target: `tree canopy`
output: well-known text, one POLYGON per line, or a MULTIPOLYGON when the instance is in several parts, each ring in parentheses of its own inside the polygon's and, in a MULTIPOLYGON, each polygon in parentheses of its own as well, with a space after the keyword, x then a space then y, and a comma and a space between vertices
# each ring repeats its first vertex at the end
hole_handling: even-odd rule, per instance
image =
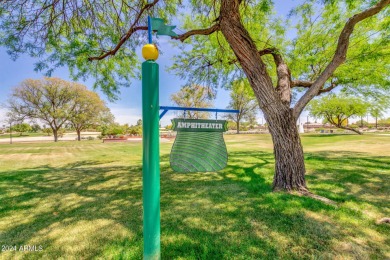
POLYGON ((99 125, 104 121, 103 117, 107 117, 112 118, 106 114, 110 114, 109 108, 105 104, 105 102, 101 99, 97 93, 90 91, 85 88, 79 92, 75 100, 75 105, 74 110, 72 114, 68 120, 76 131, 78 136, 78 140, 81 141, 81 131, 86 129, 90 127, 95 127, 99 125))
POLYGON ((81 1, 66 0, 62 1, 52 0, 45 1, 23 0, 4 0, 0 7, 0 44, 7 47, 12 57, 17 58, 20 53, 27 53, 40 59, 36 64, 36 70, 45 71, 49 77, 56 67, 67 66, 75 80, 92 76, 95 80, 95 86, 101 88, 110 98, 114 99, 121 86, 129 86, 132 78, 138 78, 140 66, 136 53, 136 48, 146 42, 146 15, 152 13, 166 19, 176 14, 176 8, 180 5, 180 1, 160 1, 156 0, 149 4, 145 1, 105 1, 101 0, 81 1))
POLYGON ((365 115, 369 109, 370 105, 366 102, 359 98, 355 97, 329 95, 319 99, 313 100, 308 107, 311 115, 318 118, 323 118, 333 125, 339 128, 353 131, 361 135, 361 132, 354 128, 348 127, 348 119, 355 117, 360 117, 365 115))
MULTIPOLYGON (((133 78, 139 78, 140 66, 135 50, 146 42, 146 15, 158 16, 171 22, 179 13, 184 17, 180 22, 180 28, 189 31, 176 38, 186 42, 181 46, 183 51, 176 56, 172 69, 193 83, 206 82, 211 86, 226 84, 233 78, 242 77, 243 72, 232 49, 221 33, 218 24, 223 1, 190 1, 184 2, 179 0, 163 1, 105 1, 101 0, 81 1, 60 1, 50 0, 38 2, 30 0, 4 0, 0 9, 0 44, 7 47, 12 57, 17 58, 20 53, 27 53, 40 59, 36 64, 36 69, 47 72, 49 76, 56 67, 67 66, 75 80, 92 76, 95 80, 95 86, 100 88, 111 98, 115 98, 121 86, 128 86, 133 78)), ((291 75, 297 86, 306 87, 322 72, 333 55, 337 44, 336 40, 344 25, 344 21, 356 13, 368 8, 372 4, 362 0, 350 1, 306 1, 292 10, 290 16, 286 19, 276 16, 274 12, 273 2, 268 0, 241 1, 240 10, 243 24, 259 50, 274 49, 290 64, 291 75), (286 35, 289 30, 296 30, 296 36, 289 39, 286 35)), ((355 33, 352 35, 346 63, 335 72, 326 83, 324 89, 337 84, 356 88, 374 85, 389 86, 388 71, 390 45, 387 29, 390 25, 389 9, 364 21, 355 28, 355 33)), ((276 86, 277 77, 274 63, 272 57, 263 57, 276 86)))
POLYGON ((96 121, 101 113, 107 110, 103 101, 101 101, 97 94, 90 91, 83 85, 74 82, 70 82, 57 78, 46 78, 38 80, 28 79, 23 81, 20 85, 13 89, 12 95, 8 102, 10 114, 14 115, 20 118, 38 119, 46 124, 52 129, 55 141, 58 141, 58 132, 64 124, 70 121, 78 132, 96 121))
POLYGON ((253 91, 250 87, 249 82, 243 81, 237 81, 233 82, 231 90, 230 95, 231 100, 230 100, 228 108, 233 109, 239 110, 238 113, 227 114, 226 118, 235 122, 236 126, 237 134, 240 130, 240 122, 244 119, 249 121, 253 121, 253 118, 256 118, 256 114, 259 109, 258 104, 254 95, 253 91))
POLYGON ((32 127, 27 123, 20 123, 18 124, 17 124, 13 126, 12 125, 13 130, 20 133, 20 136, 22 136, 24 132, 27 132, 32 131, 32 127))
MULTIPOLYGON (((214 94, 210 90, 210 88, 198 85, 194 85, 190 86, 185 86, 180 89, 177 93, 171 95, 171 99, 177 106, 181 107, 185 107, 208 108, 213 106, 214 94)), ((177 115, 180 117, 184 116, 189 119, 204 118, 209 118, 209 112, 189 111, 185 111, 183 115, 177 115)))

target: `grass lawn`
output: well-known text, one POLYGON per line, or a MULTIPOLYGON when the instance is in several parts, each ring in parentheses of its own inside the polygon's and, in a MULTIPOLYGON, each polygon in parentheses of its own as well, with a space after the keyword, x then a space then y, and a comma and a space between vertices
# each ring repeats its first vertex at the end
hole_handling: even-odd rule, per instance
MULTIPOLYGON (((162 143, 161 148, 161 245, 162 259, 390 259, 390 228, 388 224, 378 225, 375 221, 383 217, 390 217, 390 136, 368 135, 306 135, 302 137, 305 152, 308 187, 312 192, 330 198, 340 205, 336 208, 312 199, 288 194, 271 192, 273 173, 273 159, 271 139, 269 135, 231 135, 226 137, 229 154, 229 166, 220 172, 184 174, 174 173, 169 166, 169 153, 172 143, 162 143)), ((102 143, 98 141, 72 142, 0 145, 0 244, 9 246, 34 245, 44 247, 40 252, 0 252, 0 259, 88 259, 92 258, 109 259, 142 259, 142 214, 141 143, 102 143)))
MULTIPOLYGON (((23 135, 19 135, 21 134, 17 132, 13 132, 12 134, 12 138, 27 137, 34 137, 47 136, 47 134, 43 133, 28 133, 24 132, 23 135)), ((8 133, 4 133, 6 134, 0 134, 0 139, 8 139, 10 138, 10 134, 8 133)))

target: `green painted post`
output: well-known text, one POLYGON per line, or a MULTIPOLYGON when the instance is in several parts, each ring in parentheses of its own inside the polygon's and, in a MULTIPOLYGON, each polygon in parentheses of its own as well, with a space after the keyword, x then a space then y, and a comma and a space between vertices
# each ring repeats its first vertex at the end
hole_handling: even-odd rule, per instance
POLYGON ((143 224, 144 246, 144 259, 149 260, 160 259, 161 256, 160 251, 160 179, 159 156, 159 66, 154 60, 148 60, 142 63, 142 111, 143 133, 143 224))

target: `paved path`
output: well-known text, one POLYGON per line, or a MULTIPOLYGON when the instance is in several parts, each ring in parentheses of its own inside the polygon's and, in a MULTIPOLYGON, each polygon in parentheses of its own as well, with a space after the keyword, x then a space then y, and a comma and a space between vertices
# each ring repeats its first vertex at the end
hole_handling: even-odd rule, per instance
MULTIPOLYGON (((16 137, 12 138, 12 142, 14 143, 35 142, 53 142, 55 137, 51 136, 39 136, 37 137, 16 137)), ((62 137, 59 138, 59 141, 73 141, 77 140, 77 134, 67 134, 62 137)), ((85 134, 83 132, 82 137, 86 137, 91 136, 95 138, 95 140, 100 133, 96 134, 97 133, 85 134)), ((130 138, 126 141, 131 142, 141 142, 143 138, 130 138)), ((6 144, 10 142, 10 138, 1 138, 0 140, 0 144, 6 144)), ((160 137, 160 142, 168 142, 173 141, 173 139, 161 138, 160 137)))
MULTIPOLYGON (((47 136, 21 137, 16 137, 12 138, 12 142, 14 143, 25 142, 49 142, 54 141, 54 137, 51 135, 52 136, 47 136)), ((66 141, 77 140, 77 134, 75 133, 68 133, 58 139, 60 140, 58 141, 66 141)), ((95 138, 100 135, 100 132, 83 132, 81 136, 82 137, 86 137, 91 136, 95 138)), ((0 143, 9 143, 11 139, 7 138, 0 138, 0 143)))

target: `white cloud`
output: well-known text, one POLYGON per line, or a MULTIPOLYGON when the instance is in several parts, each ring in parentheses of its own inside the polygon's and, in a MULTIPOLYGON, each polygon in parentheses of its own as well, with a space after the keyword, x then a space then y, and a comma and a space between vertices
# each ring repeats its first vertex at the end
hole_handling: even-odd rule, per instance
POLYGON ((171 125, 172 123, 171 124, 171 119, 175 118, 175 116, 172 112, 171 114, 165 114, 163 118, 160 120, 160 124, 163 128, 164 127, 168 125, 171 125))
POLYGON ((111 112, 115 117, 115 122, 117 122, 121 124, 127 124, 125 123, 132 125, 136 124, 137 120, 141 119, 142 117, 142 113, 140 110, 132 108, 129 108, 118 106, 111 107, 109 106, 111 110, 111 112))
MULTIPOLYGON (((117 122, 121 124, 127 124, 125 123, 132 125, 136 124, 137 120, 142 119, 142 113, 141 109, 129 108, 118 106, 111 107, 109 106, 111 110, 111 112, 115 117, 115 122, 117 122)), ((161 126, 171 125, 171 119, 175 117, 176 116, 172 113, 167 113, 169 114, 164 115, 160 122, 161 126)))

